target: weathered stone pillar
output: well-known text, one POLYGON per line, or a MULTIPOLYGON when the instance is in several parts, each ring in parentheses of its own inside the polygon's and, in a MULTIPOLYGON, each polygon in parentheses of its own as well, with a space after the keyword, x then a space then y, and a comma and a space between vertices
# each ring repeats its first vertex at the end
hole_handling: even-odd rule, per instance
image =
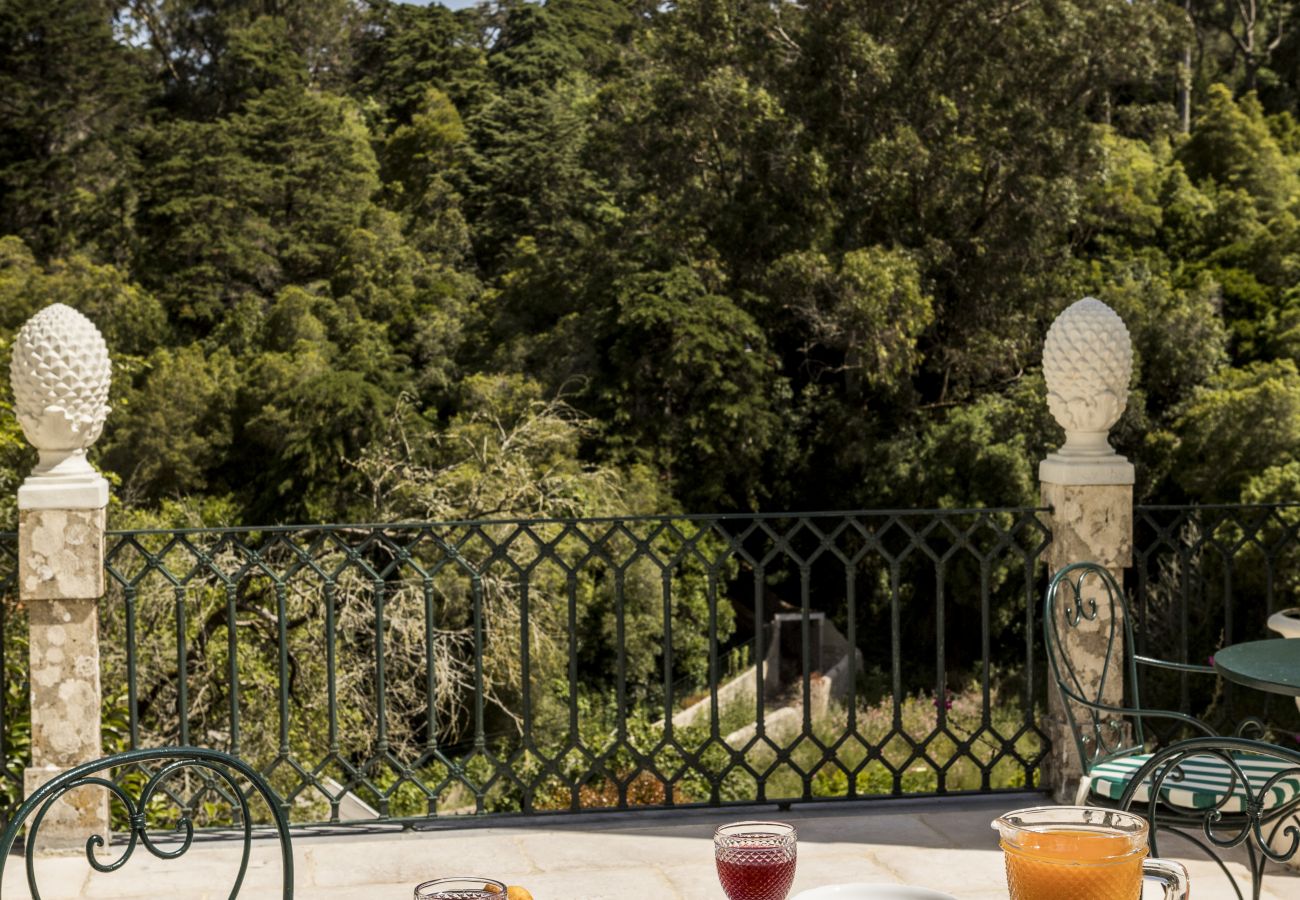
MULTIPOLYGON (((29 609, 29 638, 32 765, 25 771, 25 788, 28 794, 63 770, 102 756, 100 667, 98 637, 98 600, 104 593, 104 539, 108 484, 86 460, 86 449, 98 438, 108 411, 107 400, 111 371, 107 349, 100 333, 88 319, 68 306, 57 304, 46 308, 28 320, 16 337, 10 371, 16 413, 26 437, 39 451, 39 463, 19 489, 19 595, 29 609)), ((105 791, 90 788, 69 794, 51 809, 41 828, 42 844, 80 847, 93 832, 107 836, 108 800, 105 791)))
MULTIPOLYGON (((1130 337, 1120 317, 1103 302, 1085 297, 1061 313, 1048 331, 1043 360, 1049 409, 1067 434, 1064 445, 1040 463, 1041 500, 1051 511, 1052 540, 1046 555, 1052 573, 1073 562, 1092 561, 1107 567, 1120 585, 1132 559, 1134 469, 1131 463, 1114 452, 1107 435, 1126 407, 1132 360, 1130 337)), ((1045 766, 1046 785, 1060 802, 1072 802, 1083 769, 1061 699, 1049 670, 1047 729, 1053 746, 1045 766)), ((1072 645, 1067 648, 1083 676, 1091 672, 1100 683, 1107 645, 1098 625, 1084 621, 1076 628, 1063 629, 1072 645)), ((1122 702, 1123 668, 1112 665, 1102 692, 1107 702, 1122 702)), ((1115 646, 1111 654, 1122 654, 1126 648, 1115 646)))

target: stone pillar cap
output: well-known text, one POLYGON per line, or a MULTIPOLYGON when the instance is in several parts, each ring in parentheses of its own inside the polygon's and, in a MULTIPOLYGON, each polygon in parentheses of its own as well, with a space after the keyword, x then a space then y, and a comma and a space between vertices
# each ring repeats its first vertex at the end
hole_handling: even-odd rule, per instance
POLYGON ((1045 483, 1063 485, 1131 485, 1135 483, 1135 469, 1132 463, 1124 457, 1112 452, 1106 457, 1092 460, 1052 453, 1039 463, 1039 481, 1045 483))
POLYGON ((91 469, 89 473, 75 473, 63 479, 55 477, 34 475, 27 478, 17 491, 18 509, 25 510, 65 509, 69 510, 86 509, 100 509, 107 506, 109 498, 109 485, 106 479, 96 473, 91 469))

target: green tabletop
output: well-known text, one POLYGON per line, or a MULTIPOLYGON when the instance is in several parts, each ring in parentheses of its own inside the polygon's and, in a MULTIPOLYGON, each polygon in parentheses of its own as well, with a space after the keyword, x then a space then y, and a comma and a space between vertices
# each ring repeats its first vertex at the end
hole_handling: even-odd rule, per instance
POLYGON ((1213 659, 1214 668, 1225 678, 1234 682, 1273 693, 1300 696, 1300 639, 1281 638, 1235 644, 1217 651, 1213 659))

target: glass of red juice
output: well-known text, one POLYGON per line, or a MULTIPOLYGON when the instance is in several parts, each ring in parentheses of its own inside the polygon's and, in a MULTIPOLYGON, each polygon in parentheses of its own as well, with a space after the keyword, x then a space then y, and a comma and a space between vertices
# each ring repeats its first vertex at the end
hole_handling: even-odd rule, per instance
POLYGON ((714 838, 716 864, 722 887, 729 900, 785 900, 791 887, 795 872, 797 852, 797 833, 792 825, 774 822, 745 821, 721 826, 716 830, 714 838))

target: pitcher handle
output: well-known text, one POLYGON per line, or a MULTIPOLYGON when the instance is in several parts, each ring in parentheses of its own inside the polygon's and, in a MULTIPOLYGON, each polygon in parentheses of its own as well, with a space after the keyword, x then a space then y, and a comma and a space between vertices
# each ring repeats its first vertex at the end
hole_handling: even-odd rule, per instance
POLYGON ((1165 891, 1163 900, 1187 900, 1189 893, 1189 885, 1188 874, 1184 866, 1176 861, 1157 858, 1147 858, 1142 863, 1143 877, 1156 879, 1162 883, 1165 891))

